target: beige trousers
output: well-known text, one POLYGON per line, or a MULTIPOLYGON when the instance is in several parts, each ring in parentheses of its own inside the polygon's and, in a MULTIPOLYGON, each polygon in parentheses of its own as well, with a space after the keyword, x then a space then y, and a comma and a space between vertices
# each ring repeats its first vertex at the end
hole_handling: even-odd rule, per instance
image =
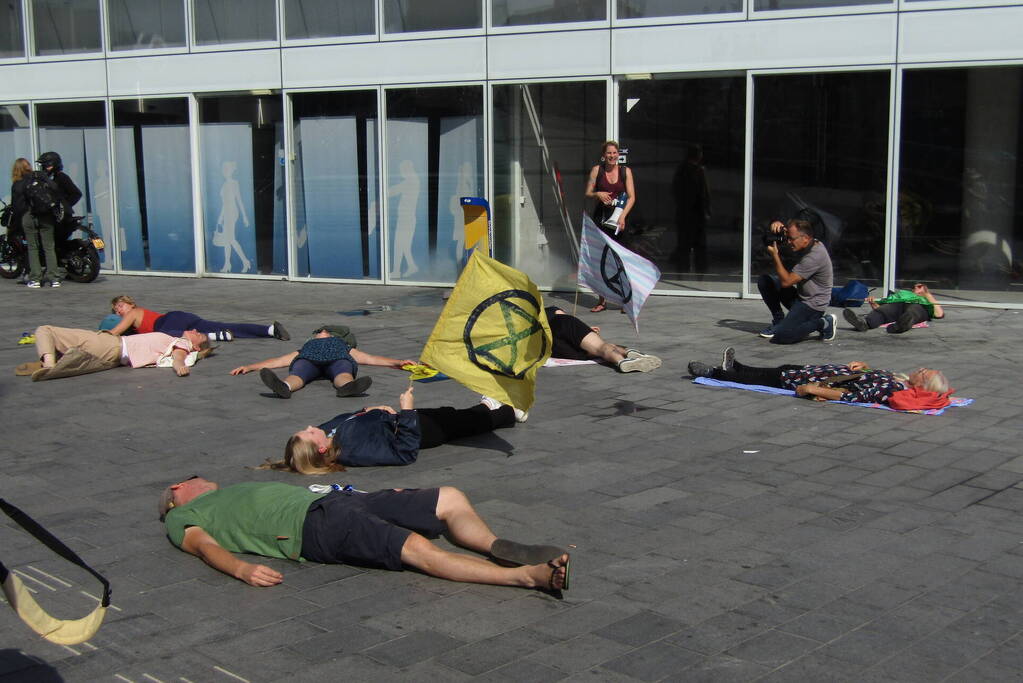
POLYGON ((104 332, 60 327, 45 325, 37 328, 35 332, 37 352, 41 360, 45 354, 63 354, 72 348, 77 348, 103 361, 114 365, 119 364, 121 356, 121 337, 104 332))

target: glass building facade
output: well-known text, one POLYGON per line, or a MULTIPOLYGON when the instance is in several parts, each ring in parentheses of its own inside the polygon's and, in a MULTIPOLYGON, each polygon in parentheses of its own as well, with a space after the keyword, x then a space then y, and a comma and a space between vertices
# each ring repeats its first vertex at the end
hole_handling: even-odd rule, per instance
POLYGON ((551 0, 347 0, 13 0, 0 9, 0 147, 8 161, 55 149, 84 195, 75 212, 89 215, 108 245, 102 266, 109 272, 279 278, 449 286, 456 279, 463 250, 461 196, 484 196, 491 205, 495 255, 547 288, 573 289, 586 178, 607 139, 618 141, 636 182, 636 200, 624 242, 660 267, 659 295, 756 296, 755 278, 769 267, 760 234, 772 220, 808 216, 833 256, 837 284, 857 278, 880 291, 922 281, 949 303, 1023 306, 1023 48, 1013 27, 1023 25, 1023 1, 941 0, 584 0, 568 3, 551 0))

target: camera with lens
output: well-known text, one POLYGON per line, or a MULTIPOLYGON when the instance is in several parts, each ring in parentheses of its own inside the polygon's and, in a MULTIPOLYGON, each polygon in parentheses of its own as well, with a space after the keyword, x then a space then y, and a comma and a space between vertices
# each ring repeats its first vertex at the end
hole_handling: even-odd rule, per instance
POLYGON ((761 234, 763 246, 766 247, 772 244, 778 245, 780 247, 787 241, 787 234, 784 232, 774 232, 769 228, 761 234))

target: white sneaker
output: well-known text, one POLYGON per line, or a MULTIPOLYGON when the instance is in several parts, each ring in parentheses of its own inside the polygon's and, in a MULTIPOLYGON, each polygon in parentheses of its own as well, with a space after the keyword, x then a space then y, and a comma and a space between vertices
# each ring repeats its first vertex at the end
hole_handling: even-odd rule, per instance
MULTIPOLYGON (((503 406, 501 402, 494 398, 483 395, 480 402, 485 405, 491 410, 496 410, 503 406)), ((512 406, 516 421, 520 423, 527 421, 529 413, 520 409, 516 408, 512 406)))
POLYGON ((61 281, 59 280, 52 280, 50 283, 51 288, 60 288, 61 286, 61 281))
POLYGON ((33 280, 29 280, 26 284, 26 287, 31 288, 41 288, 41 283, 38 281, 33 280))
POLYGON ((629 372, 649 372, 661 366, 662 360, 656 356, 646 355, 635 358, 626 358, 618 362, 617 366, 620 372, 626 373, 629 372))

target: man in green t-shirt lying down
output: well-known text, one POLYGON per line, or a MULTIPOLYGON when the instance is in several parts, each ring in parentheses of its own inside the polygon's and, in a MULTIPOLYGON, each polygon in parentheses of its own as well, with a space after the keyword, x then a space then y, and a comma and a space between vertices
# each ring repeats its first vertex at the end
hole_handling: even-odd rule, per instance
POLYGON ((865 316, 858 315, 849 308, 845 308, 843 312, 845 319, 856 330, 862 332, 888 324, 886 332, 896 334, 905 333, 919 323, 944 318, 945 312, 925 283, 915 283, 912 290, 897 290, 882 299, 876 299, 872 296, 865 299, 873 310, 865 316))
POLYGON ((435 577, 456 581, 535 588, 555 593, 569 589, 569 553, 555 546, 521 544, 496 537, 460 490, 449 486, 427 489, 388 489, 367 493, 349 487, 323 495, 302 487, 273 482, 236 484, 222 489, 216 484, 197 476, 168 487, 161 496, 158 510, 172 544, 198 557, 216 569, 254 586, 272 586, 283 582, 283 575, 269 567, 244 561, 232 553, 245 553, 285 559, 347 564, 400 570, 407 565, 435 577), (487 556, 491 559, 446 551, 427 539, 442 535, 458 546, 487 556))

